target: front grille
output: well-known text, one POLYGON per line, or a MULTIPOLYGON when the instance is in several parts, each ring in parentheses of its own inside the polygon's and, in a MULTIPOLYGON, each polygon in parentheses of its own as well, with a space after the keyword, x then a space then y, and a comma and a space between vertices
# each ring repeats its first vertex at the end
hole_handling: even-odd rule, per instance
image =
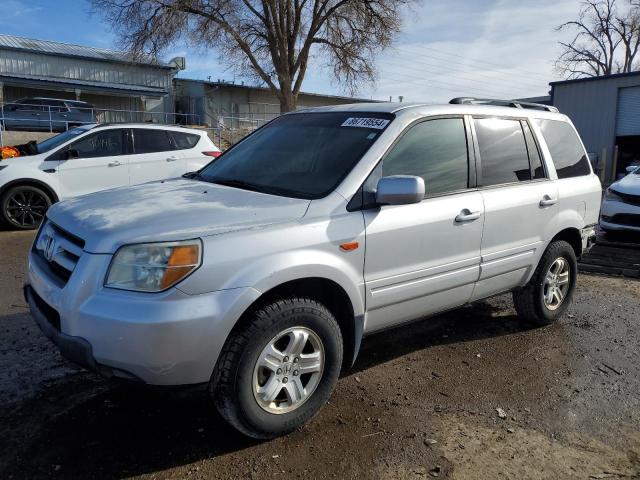
POLYGON ((34 244, 33 250, 45 263, 52 275, 60 281, 63 285, 67 283, 71 276, 75 267, 83 253, 83 249, 85 244, 83 240, 67 232, 48 220, 42 227, 34 244))
POLYGON ((624 203, 637 206, 640 206, 640 195, 635 195, 618 192, 616 189, 615 194, 617 195, 622 199, 624 203))
POLYGON ((640 215, 636 214, 616 214, 611 217, 611 222, 616 224, 629 226, 636 227, 640 227, 640 215))
POLYGON ((61 330, 60 316, 56 310, 45 302, 37 293, 34 289, 31 289, 31 293, 34 301, 39 310, 46 319, 57 331, 61 330))

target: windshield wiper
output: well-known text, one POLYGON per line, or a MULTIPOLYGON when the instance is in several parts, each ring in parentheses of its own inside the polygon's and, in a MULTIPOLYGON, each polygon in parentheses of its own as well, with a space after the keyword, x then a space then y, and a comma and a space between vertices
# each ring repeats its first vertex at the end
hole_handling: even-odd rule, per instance
POLYGON ((233 179, 213 178, 206 180, 212 183, 246 190, 260 192, 265 192, 265 187, 254 184, 241 180, 233 179))

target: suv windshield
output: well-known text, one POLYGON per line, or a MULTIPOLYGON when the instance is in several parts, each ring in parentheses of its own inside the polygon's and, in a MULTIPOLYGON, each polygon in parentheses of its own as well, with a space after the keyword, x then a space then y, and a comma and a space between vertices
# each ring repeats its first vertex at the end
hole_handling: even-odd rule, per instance
POLYGON ((83 126, 68 130, 55 136, 45 140, 37 144, 37 149, 38 153, 44 153, 49 151, 71 140, 84 133, 92 128, 92 126, 83 126))
POLYGON ((330 193, 358 162, 394 118, 393 114, 350 113, 301 113, 282 116, 243 140, 199 172, 198 178, 205 181, 284 196, 311 199, 323 197, 330 193))

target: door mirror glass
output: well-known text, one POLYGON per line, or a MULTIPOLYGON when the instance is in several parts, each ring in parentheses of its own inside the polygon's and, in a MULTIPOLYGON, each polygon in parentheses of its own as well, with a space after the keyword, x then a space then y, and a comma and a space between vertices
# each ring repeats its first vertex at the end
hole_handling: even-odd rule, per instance
POLYGON ((71 148, 65 151, 65 159, 75 159, 79 158, 79 154, 78 150, 71 148))
POLYGON ((422 177, 405 175, 396 175, 381 178, 377 184, 376 199, 376 203, 380 205, 401 205, 419 203, 424 199, 425 193, 425 185, 422 177))

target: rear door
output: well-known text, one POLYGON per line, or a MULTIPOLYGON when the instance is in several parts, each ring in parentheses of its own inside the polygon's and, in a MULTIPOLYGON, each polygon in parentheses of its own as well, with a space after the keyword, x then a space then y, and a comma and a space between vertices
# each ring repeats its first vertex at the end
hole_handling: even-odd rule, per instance
POLYGON ((57 173, 61 187, 62 195, 66 198, 91 193, 96 191, 129 185, 129 170, 126 139, 126 129, 114 128, 90 133, 54 154, 56 160, 61 160, 57 173))
POLYGON ((168 129, 168 133, 171 138, 173 146, 175 149, 175 154, 180 157, 180 167, 187 171, 191 171, 198 170, 211 161, 216 157, 218 149, 214 147, 207 137, 199 134, 188 132, 181 132, 168 129))
POLYGON ((162 129, 140 128, 132 128, 132 135, 133 153, 130 158, 130 166, 131 184, 138 184, 156 180, 166 179, 176 175, 176 172, 181 171, 182 156, 176 151, 175 151, 167 131, 162 129))
POLYGON ((531 127, 527 120, 515 118, 474 117, 473 122, 479 164, 478 178, 485 209, 485 219, 481 250, 482 258, 480 278, 473 295, 474 300, 510 289, 523 283, 535 266, 548 241, 555 234, 558 193, 556 183, 551 181, 541 159, 540 150, 531 132, 531 127))
POLYGON ((43 110, 42 118, 46 121, 46 125, 53 131, 64 131, 68 129, 68 123, 70 119, 70 111, 66 104, 63 101, 46 99, 42 100, 43 110))
POLYGON ((470 133, 462 116, 431 119, 415 124, 403 135, 377 168, 368 184, 375 186, 379 177, 394 175, 419 175, 425 180, 426 198, 419 204, 375 207, 364 211, 366 230, 366 259, 364 272, 367 296, 367 331, 378 330, 392 325, 463 304, 469 300, 479 275, 480 253, 484 211, 481 194, 475 189, 474 161, 469 154, 470 133))

